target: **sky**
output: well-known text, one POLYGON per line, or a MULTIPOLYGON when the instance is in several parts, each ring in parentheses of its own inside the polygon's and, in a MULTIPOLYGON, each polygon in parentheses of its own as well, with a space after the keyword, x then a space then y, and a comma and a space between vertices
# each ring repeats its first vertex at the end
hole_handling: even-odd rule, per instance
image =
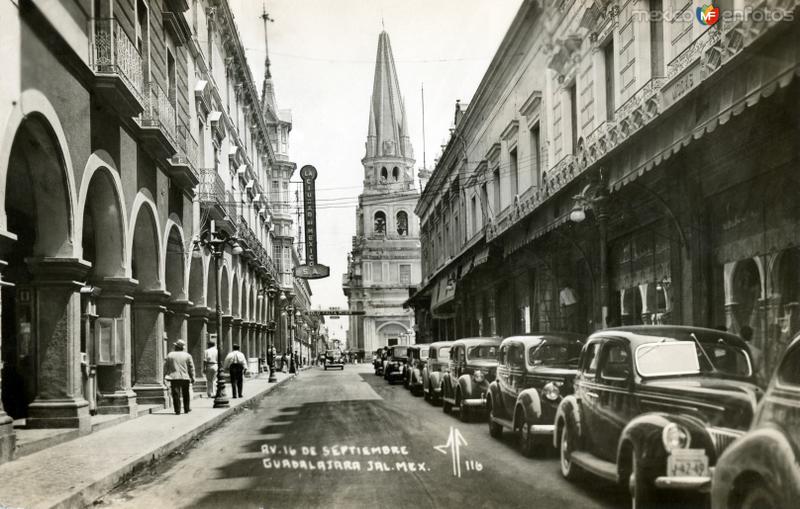
MULTIPOLYGON (((341 285, 355 228, 355 210, 363 179, 361 160, 364 155, 371 92, 379 32, 384 29, 389 33, 418 169, 423 165, 423 134, 421 88, 424 83, 426 164, 430 170, 449 134, 456 99, 469 102, 520 5, 522 0, 268 0, 265 8, 274 21, 268 25, 271 68, 279 109, 292 109, 293 126, 290 138, 290 158, 300 166, 313 164, 320 173, 316 182, 317 201, 318 260, 331 268, 331 277, 311 282, 313 308, 348 307, 341 285)), ((260 89, 263 79, 265 50, 261 0, 230 0, 256 86, 260 89)))

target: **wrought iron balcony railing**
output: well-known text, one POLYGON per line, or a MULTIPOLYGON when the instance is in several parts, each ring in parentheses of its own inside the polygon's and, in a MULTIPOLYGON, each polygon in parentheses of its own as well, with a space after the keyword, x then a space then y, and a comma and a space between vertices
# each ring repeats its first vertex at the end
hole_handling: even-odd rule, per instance
POLYGON ((235 217, 233 213, 233 202, 232 193, 226 190, 225 185, 215 168, 204 168, 200 170, 200 182, 198 186, 198 198, 201 204, 208 207, 218 206, 229 218, 235 217))
POLYGON ((198 168, 198 144, 191 132, 189 128, 185 123, 181 123, 177 129, 178 152, 173 156, 173 160, 177 163, 190 165, 194 168, 198 168))
POLYGON ((121 27, 116 19, 112 18, 93 19, 93 36, 91 46, 92 69, 99 74, 115 75, 122 79, 140 100, 144 100, 145 89, 141 56, 135 45, 121 27))
POLYGON ((169 97, 157 83, 150 81, 147 85, 147 92, 145 96, 145 109, 141 117, 142 126, 147 127, 158 127, 177 147, 177 141, 176 116, 175 109, 171 102, 169 97))

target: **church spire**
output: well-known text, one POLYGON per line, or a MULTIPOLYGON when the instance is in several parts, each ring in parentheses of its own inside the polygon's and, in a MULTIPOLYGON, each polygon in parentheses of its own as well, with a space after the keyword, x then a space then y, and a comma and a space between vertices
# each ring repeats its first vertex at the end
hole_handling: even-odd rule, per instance
POLYGON ((408 131, 405 112, 404 108, 388 33, 384 30, 379 34, 373 89, 370 107, 370 114, 366 158, 395 157, 414 159, 408 131))
POLYGON ((262 13, 260 17, 263 21, 264 27, 265 49, 265 68, 264 81, 262 87, 262 97, 261 99, 265 109, 270 109, 276 113, 276 102, 275 98, 274 85, 272 81, 271 70, 271 64, 269 56, 268 41, 268 22, 274 22, 274 18, 273 20, 266 11, 265 3, 262 3, 262 13))

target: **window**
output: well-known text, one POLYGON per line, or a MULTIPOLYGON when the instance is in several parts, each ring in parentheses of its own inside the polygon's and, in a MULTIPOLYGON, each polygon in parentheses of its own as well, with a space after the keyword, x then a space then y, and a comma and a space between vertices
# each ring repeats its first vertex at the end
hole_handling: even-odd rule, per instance
MULTIPOLYGON (((663 16, 651 15, 650 28, 650 45, 651 67, 651 77, 661 77, 665 75, 664 66, 664 39, 663 16)), ((649 11, 652 13, 661 13, 663 10, 663 0, 650 0, 650 6, 649 11)))
POLYGON ((289 204, 289 183, 285 181, 282 184, 282 193, 281 200, 284 206, 288 208, 289 204))
POLYGON ((596 371, 598 360, 597 352, 599 347, 600 343, 592 343, 587 346, 583 357, 582 366, 586 375, 593 375, 596 371))
POLYGON ((172 52, 168 48, 167 53, 167 92, 170 103, 174 106, 176 105, 176 96, 177 92, 176 83, 176 63, 172 52))
POLYGON ((398 235, 403 236, 408 236, 408 216, 405 211, 401 211, 397 213, 396 218, 397 231, 398 235))
POLYGON ((785 356, 781 364, 778 369, 778 379, 781 385, 785 385, 800 386, 800 347, 795 346, 785 356))
POLYGON ((196 157, 196 163, 200 168, 205 167, 205 144, 204 125, 202 120, 198 119, 198 151, 196 157))
POLYGON ((615 111, 615 91, 614 50, 613 39, 603 47, 605 91, 606 119, 610 121, 613 120, 615 111))
POLYGON ((411 283, 411 264, 399 264, 399 280, 401 284, 410 285, 411 283))
POLYGON ((394 167, 392 171, 392 177, 395 182, 396 182, 399 180, 400 172, 398 167, 394 167))
POLYGON ((511 190, 510 195, 512 198, 518 194, 519 190, 519 177, 518 164, 517 149, 515 148, 509 152, 510 166, 510 178, 511 190))
MULTIPOLYGON (((488 207, 489 201, 488 192, 486 183, 481 184, 481 204, 482 208, 484 207, 488 207)), ((481 220, 481 226, 483 226, 483 222, 485 217, 484 214, 485 212, 482 211, 481 220)))
POLYGON ((494 214, 498 214, 501 210, 501 204, 500 181, 500 173, 499 168, 494 170, 493 175, 493 195, 494 214))
POLYGON ((472 224, 472 228, 471 232, 474 236, 478 229, 477 203, 476 196, 472 196, 470 206, 470 215, 472 224))
POLYGON ((514 345, 510 345, 508 353, 508 362, 509 366, 514 367, 524 367, 525 363, 524 356, 524 351, 522 345, 512 344, 514 345))
POLYGON ((378 282, 384 282, 383 266, 382 262, 373 262, 373 281, 378 282))
POLYGON ((386 216, 384 212, 379 211, 374 214, 374 225, 373 230, 376 235, 384 235, 386 232, 386 216))
POLYGON ((382 167, 380 173, 380 183, 385 184, 388 180, 388 170, 384 167, 382 167))
POLYGON ((143 0, 137 0, 136 5, 136 24, 135 31, 137 48, 141 57, 143 65, 142 71, 146 81, 149 81, 149 31, 147 6, 143 0))
POLYGON ((532 127, 530 132, 531 136, 530 138, 531 144, 531 158, 532 180, 534 186, 542 186, 541 175, 541 162, 540 139, 540 126, 538 122, 534 127, 532 127))
POLYGON ((623 380, 627 380, 631 374, 631 364, 629 355, 627 345, 616 342, 606 344, 604 351, 603 362, 601 370, 601 377, 605 379, 614 381, 623 380))
POLYGON ((570 113, 571 135, 570 142, 571 140, 571 154, 577 154, 578 130, 577 96, 576 89, 576 83, 574 82, 568 87, 570 113))

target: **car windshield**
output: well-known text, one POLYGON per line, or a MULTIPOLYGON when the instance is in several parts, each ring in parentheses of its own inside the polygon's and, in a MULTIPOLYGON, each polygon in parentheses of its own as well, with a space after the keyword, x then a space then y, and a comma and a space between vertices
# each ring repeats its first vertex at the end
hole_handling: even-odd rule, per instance
POLYGON ((408 347, 407 346, 403 346, 401 347, 400 346, 392 348, 391 352, 391 356, 395 358, 406 358, 407 356, 407 351, 408 347))
POLYGON ((636 350, 635 357, 637 371, 643 376, 651 377, 656 376, 663 376, 718 373, 724 375, 742 377, 750 376, 752 372, 750 360, 746 351, 738 345, 727 343, 724 338, 714 338, 707 335, 695 335, 696 341, 688 334, 688 339, 664 338, 658 341, 641 345, 636 350))
POLYGON ((539 346, 532 346, 528 351, 529 363, 533 366, 577 366, 580 353, 582 346, 580 343, 552 343, 546 342, 539 346))
POLYGON ((478 345, 470 347, 467 355, 468 359, 473 360, 480 359, 495 360, 497 353, 497 345, 493 344, 485 344, 483 345, 478 345))
POLYGON ((440 347, 438 350, 437 354, 437 358, 440 359, 445 359, 449 358, 450 347, 440 347))

